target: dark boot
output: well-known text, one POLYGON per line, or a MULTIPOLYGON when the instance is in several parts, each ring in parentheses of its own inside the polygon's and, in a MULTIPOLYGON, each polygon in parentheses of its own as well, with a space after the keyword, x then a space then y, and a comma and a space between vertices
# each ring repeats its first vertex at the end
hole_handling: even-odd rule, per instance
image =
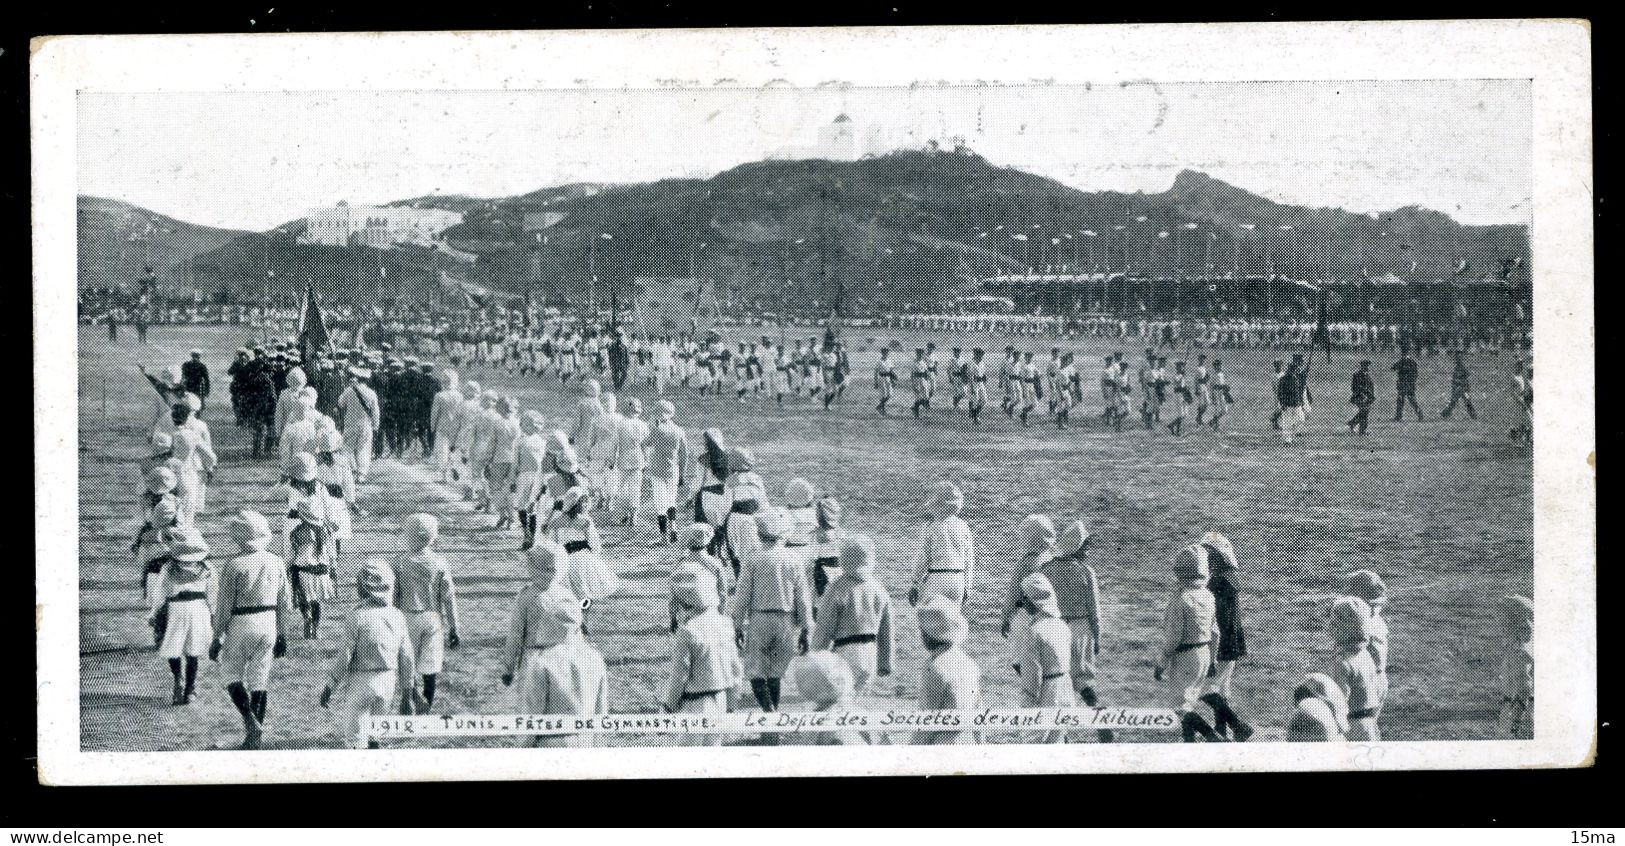
POLYGON ((181 674, 181 660, 177 658, 167 660, 172 673, 172 705, 184 705, 184 687, 181 674))
POLYGON ((772 710, 777 711, 780 703, 781 689, 781 679, 774 678, 766 679, 766 684, 771 701, 773 706, 772 710))
POLYGON ((1236 742, 1245 742, 1253 735, 1253 729, 1236 714, 1225 697, 1215 692, 1204 695, 1201 700, 1212 708, 1215 718, 1215 727, 1221 735, 1230 734, 1236 742))
POLYGON ((437 674, 423 674, 423 697, 427 704, 431 706, 434 704, 437 684, 437 674))
POLYGON ((752 678, 751 683, 752 691, 761 710, 765 712, 771 712, 775 710, 768 686, 768 680, 761 678, 752 678))
POLYGON ((261 730, 259 722, 253 712, 250 695, 240 682, 234 682, 226 687, 229 698, 238 711, 243 722, 245 735, 241 749, 251 749, 258 748, 261 730))
POLYGON ((195 686, 198 664, 198 658, 188 655, 184 660, 185 664, 185 679, 183 695, 184 704, 189 704, 195 692, 195 686))
POLYGON ((1222 742, 1226 739, 1219 736, 1200 714, 1193 712, 1187 712, 1182 719, 1182 729, 1184 742, 1195 742, 1195 738, 1200 735, 1205 742, 1222 742))

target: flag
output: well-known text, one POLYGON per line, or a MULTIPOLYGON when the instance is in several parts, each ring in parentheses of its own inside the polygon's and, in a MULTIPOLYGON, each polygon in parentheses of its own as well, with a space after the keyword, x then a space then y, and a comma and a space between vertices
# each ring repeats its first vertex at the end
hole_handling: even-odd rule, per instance
POLYGON ((1464 259, 1459 259, 1455 271, 1456 275, 1461 275, 1467 273, 1470 269, 1470 263, 1464 259))
POLYGON ((1323 288, 1318 310, 1318 322, 1316 332, 1316 339, 1324 349, 1327 363, 1330 364, 1331 348, 1331 340, 1328 323, 1326 293, 1323 288))
POLYGON ((308 359, 312 351, 330 346, 330 339, 311 285, 307 284, 302 303, 298 339, 302 358, 308 359))

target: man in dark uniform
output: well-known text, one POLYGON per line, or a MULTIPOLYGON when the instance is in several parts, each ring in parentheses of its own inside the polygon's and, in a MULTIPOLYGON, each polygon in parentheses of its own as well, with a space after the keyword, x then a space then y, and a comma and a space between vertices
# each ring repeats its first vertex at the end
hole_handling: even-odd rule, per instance
POLYGON ((401 408, 400 417, 397 425, 399 442, 396 454, 401 456, 415 442, 421 444, 420 434, 421 430, 420 419, 423 415, 423 387, 419 363, 416 357, 409 356, 404 359, 404 367, 397 377, 397 391, 401 408))
POLYGON ((235 424, 240 427, 246 422, 246 418, 243 392, 250 363, 249 352, 248 348, 240 348, 236 351, 233 363, 228 368, 227 373, 230 378, 229 389, 234 414, 235 424))
POLYGON ((268 456, 274 454, 275 435, 273 431, 278 393, 274 386, 271 363, 266 359, 264 347, 255 346, 254 359, 246 363, 242 372, 242 386, 240 390, 245 418, 252 428, 253 457, 258 458, 263 454, 268 456))
POLYGON ((347 384, 345 374, 349 359, 344 351, 338 351, 331 360, 325 360, 317 378, 311 383, 317 390, 318 397, 317 408, 324 414, 335 419, 340 397, 347 384))
POLYGON ((270 374, 278 395, 287 387, 286 381, 287 375, 291 370, 292 366, 282 345, 278 344, 275 351, 270 355, 270 374))
POLYGON ((617 392, 622 390, 627 377, 629 365, 629 353, 622 332, 615 330, 608 354, 613 384, 617 392))
MULTIPOLYGON (((381 366, 374 370, 370 383, 379 400, 379 437, 375 438, 373 445, 373 455, 375 459, 383 457, 387 451, 393 454, 396 435, 398 431, 397 420, 399 412, 399 399, 395 392, 398 381, 398 366, 393 356, 385 351, 381 366)), ((381 350, 388 349, 388 344, 380 345, 381 350)))
POLYGON ((202 352, 198 349, 192 349, 189 353, 189 359, 181 365, 182 383, 187 391, 198 396, 202 407, 206 408, 211 386, 208 368, 202 361, 202 352))
POLYGON ((1476 420, 1476 412, 1470 397, 1470 375, 1464 362, 1463 351, 1457 349, 1454 353, 1454 363, 1451 381, 1451 399, 1442 412, 1441 417, 1448 420, 1458 402, 1463 402, 1470 419, 1476 420))
POLYGON ((1393 421, 1401 422, 1405 405, 1408 400, 1419 421, 1424 419, 1415 396, 1418 378, 1418 364, 1410 355, 1408 347, 1402 349, 1400 357, 1391 368, 1396 374, 1396 403, 1393 421))
POLYGON ((416 389, 414 393, 414 412, 411 435, 422 445, 425 459, 431 456, 433 448, 433 433, 431 423, 431 415, 434 398, 440 389, 437 375, 433 371, 434 366, 432 362, 424 362, 419 365, 414 382, 416 389))
POLYGON ((1356 407, 1356 413, 1347 423, 1350 433, 1357 431, 1362 435, 1366 434, 1370 409, 1376 400, 1373 380, 1370 374, 1371 361, 1364 360, 1352 378, 1350 403, 1356 407))

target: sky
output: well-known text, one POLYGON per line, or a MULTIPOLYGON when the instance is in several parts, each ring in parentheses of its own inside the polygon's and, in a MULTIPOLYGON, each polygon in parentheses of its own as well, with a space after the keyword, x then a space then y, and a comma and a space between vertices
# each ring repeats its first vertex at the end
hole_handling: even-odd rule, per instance
POLYGON ((813 144, 818 128, 844 112, 860 127, 876 127, 898 146, 957 136, 993 164, 1027 170, 1084 190, 1164 192, 1181 169, 1192 168, 1280 202, 1372 212, 1419 204, 1471 224, 1528 223, 1531 198, 1531 93, 1526 80, 1467 81, 1202 83, 1072 86, 534 91, 272 92, 128 94, 84 93, 78 97, 78 193, 120 199, 191 223, 262 231, 334 202, 379 203, 436 192, 499 198, 572 182, 626 183, 676 177, 706 177, 788 146, 813 144))

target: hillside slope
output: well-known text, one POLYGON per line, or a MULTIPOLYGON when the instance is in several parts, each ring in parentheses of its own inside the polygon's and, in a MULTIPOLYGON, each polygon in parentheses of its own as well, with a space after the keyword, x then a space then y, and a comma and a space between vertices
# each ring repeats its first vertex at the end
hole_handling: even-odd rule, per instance
MULTIPOLYGON (((1029 267, 1107 270, 1154 276, 1273 272, 1301 278, 1349 280, 1392 272, 1419 282, 1453 278, 1462 259, 1472 279, 1500 272, 1502 260, 1529 255, 1527 232, 1523 226, 1465 226, 1436 211, 1411 206, 1379 215, 1281 204, 1192 170, 1181 172, 1167 191, 1156 193, 1086 192, 1024 171, 993 165, 973 153, 907 150, 856 161, 766 161, 741 165, 706 179, 671 179, 632 185, 571 184, 492 200, 450 195, 398 201, 462 211, 466 221, 445 233, 449 245, 479 258, 473 266, 456 270, 471 282, 564 305, 629 291, 638 277, 698 275, 716 281, 718 294, 730 305, 803 311, 825 310, 838 294, 850 305, 882 308, 927 307, 978 289, 977 280, 1029 267), (563 215, 548 227, 537 228, 538 211, 563 215)), ((352 265, 359 279, 364 267, 397 260, 366 255, 316 256, 280 245, 292 242, 250 233, 198 259, 208 273, 238 280, 263 280, 269 268, 282 280, 352 265)))
POLYGON ((240 231, 201 226, 178 220, 122 201, 90 196, 78 196, 77 208, 78 282, 79 288, 133 286, 148 262, 160 279, 176 283, 183 282, 187 276, 186 264, 197 256, 218 249, 244 233, 240 231))

